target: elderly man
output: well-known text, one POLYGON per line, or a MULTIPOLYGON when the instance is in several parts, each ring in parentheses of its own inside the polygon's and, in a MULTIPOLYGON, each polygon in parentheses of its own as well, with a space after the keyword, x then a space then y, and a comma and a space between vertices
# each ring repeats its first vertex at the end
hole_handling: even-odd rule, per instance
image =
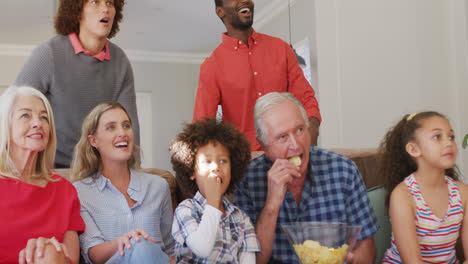
POLYGON ((255 126, 257 139, 265 151, 264 155, 253 160, 246 175, 237 188, 234 203, 249 215, 255 225, 262 251, 257 257, 257 263, 299 263, 280 225, 300 221, 342 222, 363 227, 353 254, 348 255, 348 263, 373 263, 376 254, 373 236, 378 228, 377 221, 369 201, 361 175, 353 162, 339 154, 315 147, 311 143, 308 128, 309 124, 305 110, 297 99, 292 94, 272 92, 257 100, 254 111, 255 126), (296 166, 288 159, 294 157, 302 162, 296 166))
POLYGON ((254 106, 257 99, 270 92, 289 92, 300 99, 306 110, 311 125, 309 127, 312 144, 316 145, 319 132, 319 126, 321 119, 318 103, 315 97, 315 92, 305 78, 292 48, 284 41, 278 38, 256 32, 252 27, 254 12, 254 4, 252 0, 215 0, 216 13, 225 25, 227 32, 222 35, 222 42, 205 61, 200 68, 200 75, 193 116, 193 120, 216 116, 218 104, 222 106, 223 119, 233 123, 249 139, 253 152, 262 149, 255 139, 255 133, 253 116, 254 106))

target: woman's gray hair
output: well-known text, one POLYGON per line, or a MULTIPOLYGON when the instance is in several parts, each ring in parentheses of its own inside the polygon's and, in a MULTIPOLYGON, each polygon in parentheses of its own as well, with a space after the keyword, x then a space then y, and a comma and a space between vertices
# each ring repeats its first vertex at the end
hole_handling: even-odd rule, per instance
POLYGON ((302 105, 291 93, 285 92, 280 93, 278 92, 271 92, 257 99, 254 110, 254 121, 257 141, 263 146, 267 146, 267 133, 264 126, 263 121, 263 117, 264 113, 273 107, 286 101, 290 101, 294 103, 300 110, 302 116, 307 127, 309 127, 309 121, 307 117, 307 113, 302 105))
POLYGON ((14 102, 18 96, 33 96, 39 98, 43 103, 46 109, 48 115, 50 132, 48 144, 44 150, 38 153, 38 155, 34 171, 35 177, 42 178, 50 181, 53 169, 56 150, 56 136, 54 119, 52 109, 46 97, 39 90, 26 86, 10 86, 0 97, 0 174, 5 177, 19 179, 21 176, 10 156, 10 142, 11 138, 10 131, 14 102))

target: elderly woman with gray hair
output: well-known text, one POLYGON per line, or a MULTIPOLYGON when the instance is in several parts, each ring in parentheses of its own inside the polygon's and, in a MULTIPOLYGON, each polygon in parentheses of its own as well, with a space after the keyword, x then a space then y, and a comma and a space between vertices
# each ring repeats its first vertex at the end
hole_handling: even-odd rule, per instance
POLYGON ((53 115, 49 102, 43 94, 34 88, 26 87, 9 87, 0 98, 0 210, 2 214, 0 223, 0 256, 0 263, 79 263, 79 246, 78 233, 84 232, 85 226, 80 214, 80 203, 75 189, 71 183, 53 172, 53 167, 56 149, 56 136, 53 115))

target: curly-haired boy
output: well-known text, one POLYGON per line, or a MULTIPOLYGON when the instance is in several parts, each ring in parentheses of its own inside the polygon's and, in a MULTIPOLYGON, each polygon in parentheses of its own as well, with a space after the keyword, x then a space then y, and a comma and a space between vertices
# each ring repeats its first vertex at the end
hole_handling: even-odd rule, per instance
POLYGON ((186 199, 176 208, 172 230, 172 235, 175 241, 175 252, 177 263, 255 263, 255 253, 260 250, 254 227, 246 214, 232 204, 224 195, 233 192, 236 184, 241 180, 250 162, 250 148, 247 139, 232 124, 208 118, 202 121, 197 121, 184 127, 170 147, 171 160, 176 176, 176 180, 186 194, 194 195, 192 199, 186 199))

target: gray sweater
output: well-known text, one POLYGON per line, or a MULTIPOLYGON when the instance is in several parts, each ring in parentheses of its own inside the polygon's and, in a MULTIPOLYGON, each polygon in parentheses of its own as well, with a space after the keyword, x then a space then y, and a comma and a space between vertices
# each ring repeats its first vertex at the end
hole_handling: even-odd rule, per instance
POLYGON ((31 56, 24 65, 15 82, 16 85, 26 85, 36 88, 46 95, 52 107, 55 120, 57 136, 57 150, 55 163, 60 166, 69 167, 72 159, 73 149, 80 137, 82 123, 87 114, 98 104, 105 101, 119 101, 127 110, 132 118, 135 144, 139 145, 139 124, 137 114, 133 72, 129 61, 125 54, 118 46, 109 42, 109 50, 111 59, 102 61, 83 53, 75 54, 74 49, 68 36, 57 35, 34 49, 31 56))

